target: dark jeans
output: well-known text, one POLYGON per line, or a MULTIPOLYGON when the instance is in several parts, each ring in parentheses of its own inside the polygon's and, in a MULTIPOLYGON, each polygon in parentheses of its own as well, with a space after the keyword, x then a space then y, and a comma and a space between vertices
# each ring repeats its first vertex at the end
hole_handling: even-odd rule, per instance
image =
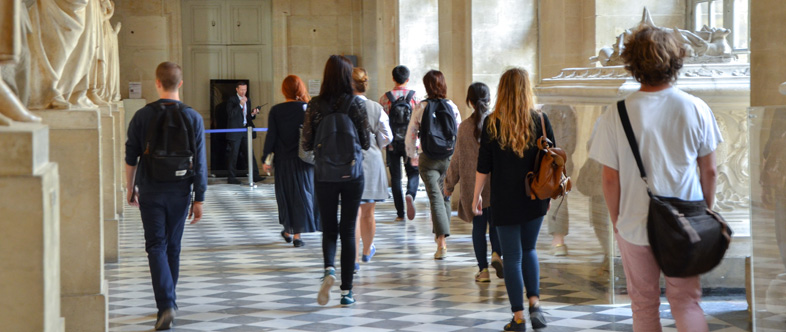
POLYGON ((534 296, 539 297, 539 264, 535 246, 543 220, 542 216, 518 225, 502 226, 497 226, 497 231, 504 256, 503 264, 505 285, 507 290, 512 312, 522 311, 524 302, 523 293, 526 286, 527 298, 534 296))
POLYGON ((499 240, 497 233, 496 228, 490 225, 492 218, 490 208, 483 208, 482 215, 473 217, 472 239, 474 251, 478 263, 479 271, 488 268, 487 252, 486 231, 488 227, 488 233, 491 244, 492 252, 495 252, 502 257, 502 253, 499 240))
POLYGON ((190 192, 182 193, 148 193, 140 194, 139 200, 140 206, 140 212, 144 230, 145 244, 156 302, 159 312, 169 308, 176 308, 176 297, 175 290, 178 279, 181 244, 185 221, 189 210, 190 192))
POLYGON ((419 176, 418 167, 411 165, 411 160, 406 155, 405 149, 395 149, 392 151, 388 149, 387 151, 387 163, 390 171, 392 194, 398 217, 404 217, 405 212, 402 191, 401 181, 402 177, 401 170, 401 163, 404 162, 405 171, 407 176, 407 186, 406 195, 411 195, 414 199, 416 195, 419 183, 419 176))
MULTIPOLYGON (((236 179, 236 174, 237 172, 236 167, 238 159, 238 156, 242 157, 243 165, 247 164, 247 159, 248 139, 244 136, 242 139, 234 140, 227 140, 227 161, 228 179, 236 179)), ((258 166, 252 150, 253 170, 252 177, 256 178, 260 177, 258 166)))
POLYGON ((337 247, 337 240, 340 233, 341 241, 341 290, 352 290, 352 285, 356 252, 355 231, 357 215, 364 187, 364 178, 347 182, 325 182, 315 181, 314 185, 322 222, 323 235, 322 240, 324 267, 335 267, 335 258, 337 247), (339 197, 341 208, 341 223, 338 219, 338 213, 339 197))

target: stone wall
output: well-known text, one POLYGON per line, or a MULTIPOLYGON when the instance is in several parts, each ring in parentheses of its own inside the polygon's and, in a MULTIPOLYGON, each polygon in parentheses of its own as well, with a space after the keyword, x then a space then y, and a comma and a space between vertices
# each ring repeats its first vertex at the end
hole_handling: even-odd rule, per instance
POLYGON ((121 22, 122 28, 118 37, 120 48, 120 88, 122 99, 128 98, 128 81, 142 82, 142 98, 151 101, 157 100, 158 96, 155 89, 155 69, 158 64, 164 61, 172 61, 182 65, 181 9, 180 1, 166 0, 115 0, 116 10, 112 20, 113 24, 121 22))
POLYGON ((750 23, 751 33, 750 47, 751 55, 751 106, 763 106, 786 105, 786 96, 779 93, 778 86, 786 80, 786 66, 782 65, 784 52, 786 52, 786 44, 782 42, 782 37, 786 32, 786 6, 783 1, 775 0, 757 0, 751 2, 750 16, 753 18, 750 23))

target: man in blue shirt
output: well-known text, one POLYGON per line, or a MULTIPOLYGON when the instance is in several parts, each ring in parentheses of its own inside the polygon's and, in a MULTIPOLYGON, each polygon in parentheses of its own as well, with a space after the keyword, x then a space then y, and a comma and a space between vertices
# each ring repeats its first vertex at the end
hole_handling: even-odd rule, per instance
POLYGON ((193 217, 191 224, 197 223, 202 218, 202 206, 207 183, 204 125, 202 118, 194 109, 182 104, 182 112, 193 129, 195 148, 193 162, 194 177, 172 182, 159 182, 146 175, 144 165, 138 169, 138 159, 144 153, 146 134, 155 114, 162 111, 159 104, 174 105, 180 104, 178 90, 182 85, 182 71, 180 66, 171 62, 163 62, 156 68, 156 89, 160 97, 158 101, 147 105, 135 113, 129 125, 126 146, 126 160, 127 200, 130 205, 139 207, 144 230, 145 240, 156 303, 158 310, 158 316, 155 326, 156 330, 166 330, 171 328, 177 308, 175 290, 179 273, 179 260, 182 238, 186 216, 193 217))

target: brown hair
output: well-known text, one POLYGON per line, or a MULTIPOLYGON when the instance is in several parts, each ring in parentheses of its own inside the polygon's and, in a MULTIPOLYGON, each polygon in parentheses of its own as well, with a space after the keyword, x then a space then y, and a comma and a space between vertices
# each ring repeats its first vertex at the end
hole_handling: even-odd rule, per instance
POLYGON ((364 68, 354 67, 352 75, 353 83, 353 87, 355 91, 361 93, 365 93, 368 87, 368 77, 367 72, 364 68))
POLYGON ((345 94, 353 94, 352 83, 352 73, 353 65, 346 57, 339 55, 331 55, 327 61, 324 70, 323 79, 320 90, 319 98, 329 103, 333 102, 345 94))
POLYGON ((665 30, 647 25, 641 25, 628 39, 624 45, 624 49, 621 55, 626 68, 638 82, 651 86, 657 86, 670 83, 676 80, 683 63, 686 52, 680 45, 675 36, 665 30))
POLYGON ((423 78, 423 82, 425 86, 428 98, 433 99, 442 99, 446 98, 447 88, 444 76, 442 72, 435 70, 429 70, 423 78))
POLYGON ((527 71, 521 68, 513 68, 506 71, 500 79, 494 111, 489 115, 488 130, 491 138, 496 139, 503 150, 510 149, 519 157, 523 157, 526 149, 534 145, 535 135, 532 116, 532 110, 535 104, 532 88, 527 71))
POLYGON ((284 80, 282 84, 282 92, 285 98, 298 101, 309 102, 310 98, 305 85, 303 81, 299 77, 295 75, 288 75, 284 80))
POLYGON ((156 69, 156 79, 161 82, 162 86, 165 91, 176 91, 179 85, 182 80, 182 70, 180 66, 175 63, 166 61, 159 64, 156 69))

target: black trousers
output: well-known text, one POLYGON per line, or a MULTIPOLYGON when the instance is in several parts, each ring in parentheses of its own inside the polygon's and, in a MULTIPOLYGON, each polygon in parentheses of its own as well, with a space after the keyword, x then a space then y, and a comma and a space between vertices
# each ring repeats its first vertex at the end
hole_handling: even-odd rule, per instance
POLYGON ((325 182, 315 181, 314 185, 320 213, 323 233, 322 242, 323 258, 325 267, 335 267, 335 257, 337 249, 337 241, 340 234, 342 248, 340 257, 341 267, 341 290, 351 290, 353 278, 356 253, 355 231, 356 219, 364 187, 364 178, 347 182, 325 182), (341 208, 341 218, 339 223, 338 216, 339 197, 341 208))
POLYGON ((401 167, 402 160, 404 163, 405 170, 407 177, 407 187, 406 194, 411 195, 414 199, 416 195, 419 183, 419 172, 417 166, 412 166, 410 158, 406 154, 406 150, 402 147, 387 150, 387 163, 390 170, 392 193, 395 207, 397 212, 397 216, 403 218, 405 213, 403 200, 401 178, 402 180, 401 167))
MULTIPOLYGON (((247 163, 247 157, 248 141, 246 137, 241 138, 243 139, 233 140, 227 140, 227 161, 228 179, 236 179, 237 172, 236 167, 238 159, 238 156, 242 157, 244 164, 247 163)), ((260 177, 258 166, 252 150, 253 170, 252 177, 256 178, 260 177)))

